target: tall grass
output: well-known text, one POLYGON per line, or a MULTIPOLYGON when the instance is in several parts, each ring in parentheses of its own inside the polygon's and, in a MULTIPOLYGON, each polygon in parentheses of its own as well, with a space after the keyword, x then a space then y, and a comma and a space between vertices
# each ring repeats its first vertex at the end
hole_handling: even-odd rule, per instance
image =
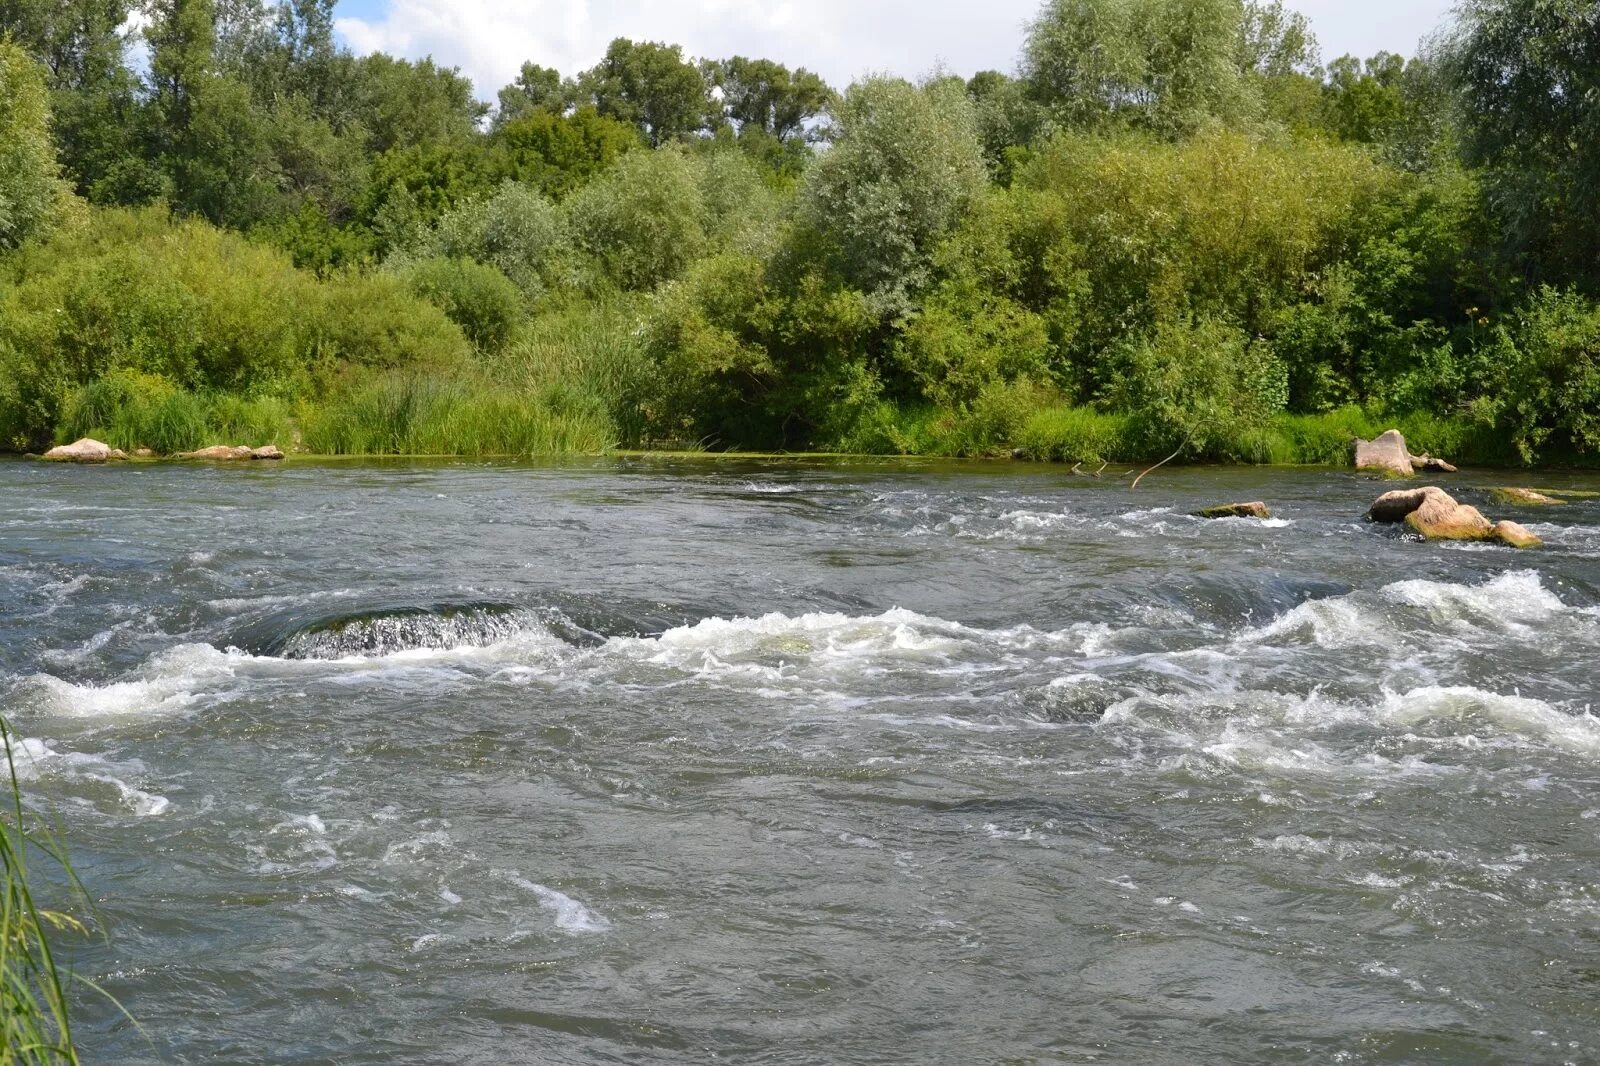
POLYGON ((199 394, 183 390, 159 377, 122 369, 77 389, 68 398, 55 436, 62 443, 82 437, 93 437, 127 452, 146 447, 164 455, 191 450, 210 444, 289 444, 291 436, 289 410, 282 402, 271 398, 252 398, 229 393, 199 394))
POLYGON ((38 866, 30 871, 30 860, 40 860, 60 871, 73 892, 84 896, 58 839, 26 811, 22 799, 9 727, 0 719, 10 797, 0 813, 0 1064, 78 1064, 63 978, 49 941, 52 934, 87 932, 83 923, 68 914, 40 906, 33 895, 38 866))
POLYGON ((610 418, 597 400, 577 390, 556 388, 526 391, 486 383, 447 381, 405 375, 376 378, 303 409, 301 419, 304 443, 312 452, 343 455, 408 455, 521 456, 603 452, 613 445, 615 435, 610 418))

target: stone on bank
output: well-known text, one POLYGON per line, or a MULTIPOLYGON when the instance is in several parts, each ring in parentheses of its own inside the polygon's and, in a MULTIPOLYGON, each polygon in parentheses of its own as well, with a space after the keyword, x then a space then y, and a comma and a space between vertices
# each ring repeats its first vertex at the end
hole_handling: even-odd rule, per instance
POLYGON ((127 460, 127 455, 119 449, 114 449, 102 442, 86 437, 69 444, 55 447, 45 453, 43 459, 51 461, 89 463, 99 463, 114 460, 127 460))

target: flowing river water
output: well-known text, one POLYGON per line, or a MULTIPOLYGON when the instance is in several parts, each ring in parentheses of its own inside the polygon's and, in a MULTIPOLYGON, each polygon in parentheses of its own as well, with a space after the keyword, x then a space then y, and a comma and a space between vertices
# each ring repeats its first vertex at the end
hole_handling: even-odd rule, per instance
MULTIPOLYGON (((0 462, 0 712, 15 724, 28 793, 59 822, 110 937, 75 950, 74 967, 123 1002, 143 1033, 91 993, 79 992, 80 1039, 90 1062, 388 1063, 1593 1062, 1600 1058, 1600 657, 1600 499, 1542 511, 1487 507, 1544 535, 1542 551, 1414 543, 1359 520, 1381 485, 1333 470, 1162 469, 1138 488, 1025 464, 613 460, 560 464, 376 463, 83 468, 0 462), (1261 497, 1278 510, 1272 521, 1190 519, 1196 506, 1261 497)), ((1462 474, 1445 483, 1467 500, 1500 478, 1462 474)))

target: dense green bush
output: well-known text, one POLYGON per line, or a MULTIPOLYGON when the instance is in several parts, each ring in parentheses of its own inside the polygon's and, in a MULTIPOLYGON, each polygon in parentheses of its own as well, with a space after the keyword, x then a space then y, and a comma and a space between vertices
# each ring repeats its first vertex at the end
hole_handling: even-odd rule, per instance
POLYGON ((0 264, 0 411, 7 446, 35 448, 53 439, 75 390, 123 370, 185 393, 293 399, 311 389, 314 379, 350 364, 386 366, 459 364, 469 353, 460 331, 428 303, 409 295, 397 283, 367 276, 320 281, 296 269, 279 253, 199 222, 172 223, 162 211, 101 210, 82 225, 65 228, 47 241, 27 246, 0 264))
POLYGON ((400 272, 411 292, 438 307, 481 352, 498 353, 509 344, 522 317, 520 296, 515 285, 498 269, 469 259, 449 258, 430 258, 403 265, 400 272))

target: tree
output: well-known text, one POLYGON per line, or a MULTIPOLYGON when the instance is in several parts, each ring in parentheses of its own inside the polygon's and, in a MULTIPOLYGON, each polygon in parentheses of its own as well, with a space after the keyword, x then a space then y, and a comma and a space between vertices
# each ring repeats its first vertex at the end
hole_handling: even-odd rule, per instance
POLYGON ((610 167, 625 152, 640 144, 640 136, 633 126, 599 115, 592 107, 582 108, 566 116, 542 109, 534 110, 501 125, 491 136, 487 164, 494 178, 535 185, 547 196, 558 198, 570 193, 610 167))
POLYGON ((499 91, 494 126, 497 130, 508 123, 535 113, 544 112, 557 116, 565 115, 574 104, 577 90, 575 85, 564 81, 557 70, 530 63, 524 63, 516 80, 499 91))
POLYGON ((636 125, 654 147, 704 129, 710 109, 707 84, 698 68, 684 59, 680 46, 649 42, 636 43, 622 37, 613 40, 600 64, 580 76, 578 83, 582 97, 603 115, 636 125))
POLYGON ((1213 122, 1237 127, 1255 123, 1261 117, 1263 80, 1299 73, 1314 65, 1315 44, 1302 17, 1285 13, 1278 2, 1263 5, 1243 0, 1049 0, 1029 28, 1022 69, 1034 98, 1050 108, 1064 125, 1084 129, 1126 124, 1171 137, 1187 135, 1213 122))
POLYGON ((1600 42, 1595 5, 1587 0, 1468 0, 1459 9, 1459 29, 1446 48, 1445 71, 1462 96, 1466 158, 1490 171, 1492 198, 1509 238, 1509 251, 1526 274, 1562 280, 1565 275, 1600 286, 1600 42))
POLYGON ((7 103, 0 111, 0 248, 13 248, 45 231, 62 205, 64 192, 49 132, 49 109, 43 69, 17 45, 0 38, 0 99, 7 103))
POLYGON ((97 195, 96 189, 118 189, 142 200, 152 184, 140 158, 136 101, 137 79, 125 64, 123 29, 133 5, 127 0, 0 0, 0 37, 8 36, 45 66, 53 127, 62 165, 81 194, 114 199, 118 194, 97 195))
POLYGON ((794 70, 773 61, 736 56, 713 65, 712 77, 722 92, 724 113, 742 130, 755 129, 781 140, 802 134, 808 122, 823 112, 835 95, 821 77, 803 68, 794 70))
POLYGON ((806 174, 801 188, 800 218, 823 239, 834 266, 847 283, 869 294, 875 309, 887 317, 908 311, 914 294, 926 280, 927 259, 935 243, 952 229, 987 181, 971 103, 958 83, 936 82, 921 88, 899 79, 875 76, 852 85, 835 111, 832 146, 806 174))

